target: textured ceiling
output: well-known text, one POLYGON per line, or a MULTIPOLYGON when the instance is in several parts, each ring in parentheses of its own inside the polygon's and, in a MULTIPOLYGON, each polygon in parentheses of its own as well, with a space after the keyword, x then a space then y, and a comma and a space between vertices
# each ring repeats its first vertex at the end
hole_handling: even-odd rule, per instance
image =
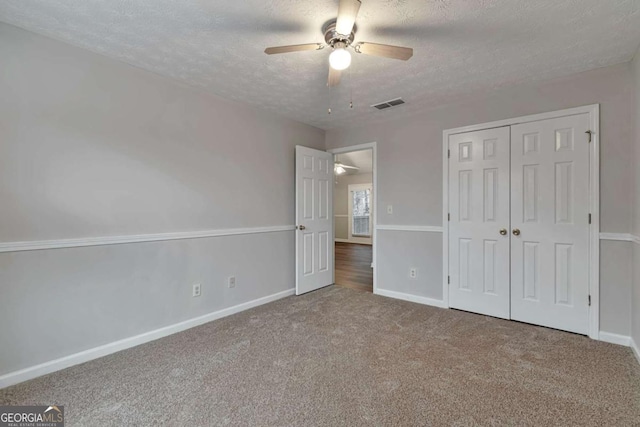
POLYGON ((76 45, 160 74, 185 81, 226 98, 248 103, 321 128, 343 127, 353 121, 364 123, 436 105, 448 99, 517 83, 538 81, 630 60, 640 41, 640 0, 363 0, 357 22, 356 40, 414 47, 414 57, 408 62, 354 55, 352 67, 345 73, 340 87, 330 89, 326 87, 329 51, 311 51, 272 56, 263 54, 264 47, 324 41, 321 32, 322 24, 336 16, 338 0, 3 0, 0 4, 0 21, 76 45), (374 110, 369 105, 402 96, 408 104, 385 112, 374 110), (354 109, 348 108, 352 93, 354 109), (326 114, 330 105, 334 113, 326 114))
POLYGON ((369 149, 363 150, 339 154, 335 156, 335 161, 347 165, 358 167, 359 170, 346 169, 346 174, 352 175, 357 174, 371 174, 373 170, 373 165, 372 150, 369 149))

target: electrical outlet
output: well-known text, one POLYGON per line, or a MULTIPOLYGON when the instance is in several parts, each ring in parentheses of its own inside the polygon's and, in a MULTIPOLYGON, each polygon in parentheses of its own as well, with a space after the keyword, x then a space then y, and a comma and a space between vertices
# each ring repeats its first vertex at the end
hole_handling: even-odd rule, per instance
POLYGON ((235 288, 236 284, 236 277, 234 276, 232 276, 228 278, 228 288, 235 288))
POLYGON ((201 285, 199 284, 194 284, 192 288, 192 295, 193 297, 197 297, 201 296, 201 285))
POLYGON ((415 268, 411 268, 409 272, 409 277, 412 279, 416 279, 417 277, 417 269, 415 268))
POLYGON ((391 205, 387 205, 387 214, 393 214, 393 206, 391 205))

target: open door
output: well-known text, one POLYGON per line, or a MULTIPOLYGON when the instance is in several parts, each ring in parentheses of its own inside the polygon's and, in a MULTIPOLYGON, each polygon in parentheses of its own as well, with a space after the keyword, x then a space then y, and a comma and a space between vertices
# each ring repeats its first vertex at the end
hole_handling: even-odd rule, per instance
POLYGON ((333 284, 334 259, 333 254, 333 154, 301 146, 296 146, 296 294, 299 295, 333 284))

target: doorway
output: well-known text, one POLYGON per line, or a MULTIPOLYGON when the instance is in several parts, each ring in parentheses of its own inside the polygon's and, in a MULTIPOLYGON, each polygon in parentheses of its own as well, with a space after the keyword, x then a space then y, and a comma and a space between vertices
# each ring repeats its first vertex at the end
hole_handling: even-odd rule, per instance
POLYGON ((373 148, 348 147, 334 153, 334 180, 333 203, 334 209, 335 285, 368 292, 374 291, 373 257, 375 238, 375 226, 374 157, 373 148))

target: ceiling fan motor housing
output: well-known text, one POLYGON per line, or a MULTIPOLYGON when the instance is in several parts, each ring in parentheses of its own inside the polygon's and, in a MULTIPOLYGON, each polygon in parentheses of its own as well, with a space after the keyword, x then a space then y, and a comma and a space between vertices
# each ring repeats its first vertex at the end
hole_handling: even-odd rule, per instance
POLYGON ((323 30, 326 44, 332 47, 336 47, 336 44, 340 43, 344 43, 343 47, 347 47, 353 43, 357 29, 355 24, 352 31, 349 35, 343 35, 336 32, 336 19, 332 19, 324 25, 323 30))

